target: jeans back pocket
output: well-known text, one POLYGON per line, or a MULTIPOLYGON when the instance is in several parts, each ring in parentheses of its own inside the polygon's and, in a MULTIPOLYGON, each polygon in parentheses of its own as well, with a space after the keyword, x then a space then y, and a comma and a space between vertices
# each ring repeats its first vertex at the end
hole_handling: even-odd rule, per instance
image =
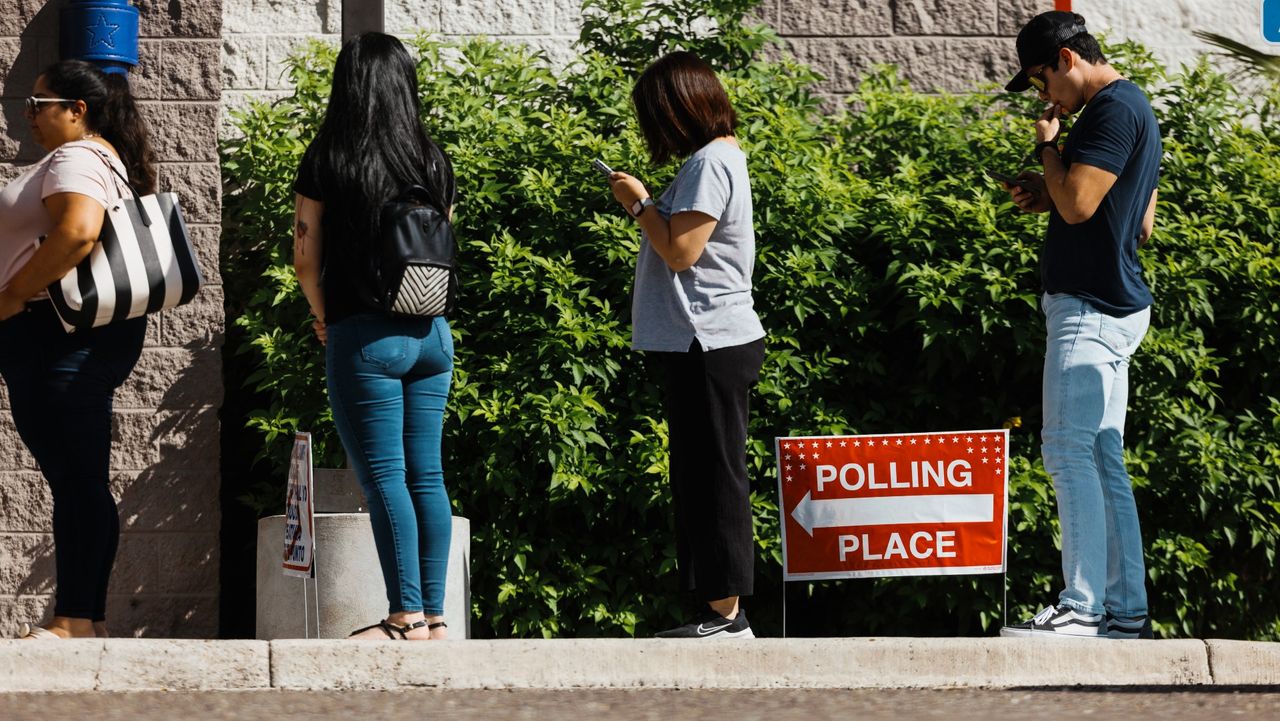
POLYGON ((1149 322, 1149 308, 1121 318, 1101 313, 1099 334, 1101 341, 1117 354, 1123 356, 1131 356, 1145 335, 1149 322))
POLYGON ((384 371, 393 371, 405 365, 411 339, 397 332, 388 319, 362 316, 350 319, 357 324, 357 338, 360 344, 362 360, 367 364, 384 371))

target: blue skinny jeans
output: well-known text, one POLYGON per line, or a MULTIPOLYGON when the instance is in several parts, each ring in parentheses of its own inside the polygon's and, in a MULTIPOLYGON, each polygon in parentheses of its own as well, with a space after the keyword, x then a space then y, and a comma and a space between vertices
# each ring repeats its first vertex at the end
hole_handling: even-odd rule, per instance
POLYGON ((445 318, 412 319, 363 314, 346 318, 329 326, 326 353, 328 391, 337 430, 366 495, 374 538, 386 587, 390 613, 423 611, 426 615, 442 615, 451 535, 451 505, 444 485, 441 452, 443 416, 451 384, 453 341, 445 318))

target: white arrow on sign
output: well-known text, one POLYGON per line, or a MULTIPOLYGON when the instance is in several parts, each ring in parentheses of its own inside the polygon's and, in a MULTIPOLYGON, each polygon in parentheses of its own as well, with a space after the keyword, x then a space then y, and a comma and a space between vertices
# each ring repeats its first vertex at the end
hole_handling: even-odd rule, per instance
POLYGON ((791 513, 793 517, 811 537, 815 528, 909 524, 987 522, 993 521, 994 499, 992 494, 923 495, 819 500, 812 500, 808 491, 791 513))

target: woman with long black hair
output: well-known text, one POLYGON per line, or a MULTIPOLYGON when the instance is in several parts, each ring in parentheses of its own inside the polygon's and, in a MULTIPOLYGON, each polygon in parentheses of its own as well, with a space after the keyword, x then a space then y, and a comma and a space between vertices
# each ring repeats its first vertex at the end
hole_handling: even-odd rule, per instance
POLYGON ((446 319, 390 317, 364 298, 361 273, 378 238, 381 207, 411 185, 423 186, 437 209, 449 214, 455 195, 455 180, 449 159, 422 127, 416 66, 401 42, 392 36, 371 31, 346 42, 337 57, 329 103, 323 123, 304 156, 296 178, 295 269, 315 319, 313 328, 326 347, 326 369, 329 397, 340 438, 365 492, 389 603, 389 617, 352 634, 353 639, 444 639, 443 607, 451 531, 451 505, 442 479, 441 440, 444 412, 452 377, 453 340, 446 319))
POLYGON ((621 172, 608 178, 614 197, 639 224, 644 237, 637 262, 632 302, 632 346, 656 360, 662 371, 670 450, 670 476, 677 535, 677 563, 682 587, 700 602, 691 622, 656 634, 663 638, 753 638, 740 598, 753 592, 754 543, 746 449, 750 391, 763 364, 765 332, 753 306, 752 285, 755 245, 751 192, 745 156, 735 136, 737 120, 726 91, 713 70, 693 53, 676 51, 655 61, 638 79, 631 95, 640 126, 655 164, 676 157, 687 159, 656 203, 640 180, 621 172))
POLYGON ((106 595, 119 539, 119 515, 109 484, 113 396, 139 359, 147 326, 144 316, 67 334, 44 290, 72 270, 92 251, 104 223, 106 208, 130 192, 117 173, 142 195, 154 192, 155 174, 147 130, 123 75, 107 74, 87 62, 66 59, 41 72, 25 105, 33 139, 48 153, 0 191, 0 374, 8 387, 10 408, 18 432, 51 488, 57 588, 52 620, 40 627, 24 626, 21 637, 46 639, 106 636, 106 595))

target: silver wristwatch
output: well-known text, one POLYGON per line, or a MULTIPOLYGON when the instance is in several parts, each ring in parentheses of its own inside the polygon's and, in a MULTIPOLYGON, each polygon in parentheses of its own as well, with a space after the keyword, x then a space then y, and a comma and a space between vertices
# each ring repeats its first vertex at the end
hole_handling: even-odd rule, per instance
POLYGON ((651 197, 647 197, 636 201, 631 205, 630 212, 633 217, 638 217, 649 207, 655 205, 655 204, 651 197))

